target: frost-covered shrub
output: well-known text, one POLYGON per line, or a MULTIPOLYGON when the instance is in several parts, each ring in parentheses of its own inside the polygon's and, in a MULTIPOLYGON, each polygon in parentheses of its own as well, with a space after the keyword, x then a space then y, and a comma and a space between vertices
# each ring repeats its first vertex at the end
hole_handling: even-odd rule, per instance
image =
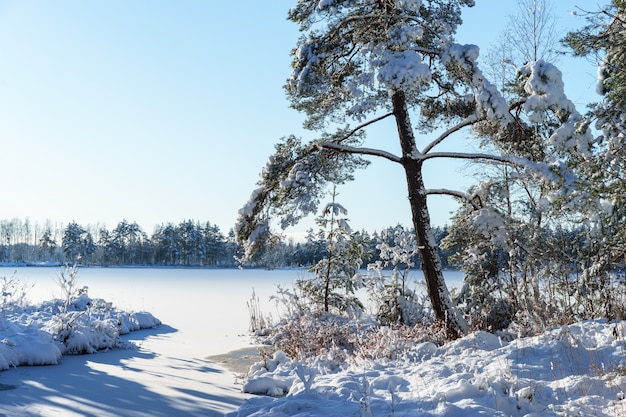
POLYGON ((285 320, 275 326, 271 335, 267 341, 274 345, 277 349, 284 352, 289 358, 300 359, 313 358, 337 349, 349 351, 354 351, 354 336, 357 332, 358 323, 345 318, 324 314, 306 314, 301 316, 285 320))
POLYGON ((50 334, 60 350, 62 354, 74 354, 93 353, 100 350, 123 347, 123 342, 119 336, 136 330, 156 327, 162 323, 150 313, 146 312, 127 313, 113 308, 112 304, 101 299, 91 299, 85 291, 81 294, 69 300, 55 300, 42 303, 42 309, 53 315, 52 319, 44 325, 42 329, 50 334))
POLYGON ((78 267, 75 265, 70 266, 66 265, 59 269, 56 280, 63 294, 65 303, 65 312, 68 309, 70 301, 75 297, 87 291, 86 287, 79 289, 78 286, 78 267))
POLYGON ((372 327, 367 329, 361 333, 356 335, 359 339, 354 352, 353 356, 358 359, 373 360, 379 360, 384 359, 393 360, 414 355, 416 350, 423 344, 428 343, 437 346, 443 345, 447 339, 446 335, 445 326, 435 323, 427 325, 419 324, 412 326, 401 325, 372 327))
MULTIPOLYGON (((383 325, 394 325, 403 324, 408 326, 412 326, 419 323, 431 323, 434 319, 432 308, 425 291, 421 291, 417 288, 413 289, 408 287, 407 283, 401 284, 401 280, 405 282, 405 278, 399 279, 398 272, 395 268, 390 276, 384 275, 382 271, 378 271, 373 275, 368 276, 367 283, 367 288, 370 301, 373 305, 376 316, 376 320, 383 325)), ((416 283, 418 286, 423 283, 416 283)))
POLYGON ((389 359, 398 359, 421 343, 427 342, 441 345, 446 341, 445 327, 438 323, 407 325, 382 326, 375 321, 353 320, 335 316, 307 314, 290 320, 285 320, 273 326, 269 335, 264 340, 265 344, 270 344, 290 358, 307 362, 322 361, 328 369, 340 368, 352 360, 389 359))
POLYGON ((0 277, 0 310, 16 305, 22 305, 29 289, 33 286, 20 281, 16 276, 17 271, 10 277, 0 277))
POLYGON ((306 313, 310 310, 304 298, 300 293, 297 287, 293 288, 285 287, 277 284, 276 290, 276 294, 270 297, 282 311, 283 316, 287 318, 296 317, 300 316, 306 313))
POLYGON ((320 280, 316 279, 309 279, 305 280, 299 280, 294 283, 300 293, 305 298, 307 306, 316 312, 326 311, 324 306, 328 306, 328 311, 336 315, 344 315, 348 317, 357 317, 361 315, 364 308, 363 304, 357 296, 335 292, 327 292, 326 288, 325 279, 320 280))
POLYGON ((75 354, 94 353, 100 350, 122 346, 118 325, 116 321, 110 319, 93 319, 89 320, 81 311, 72 311, 55 316, 55 319, 45 328, 51 333, 58 344, 63 354, 75 354))
POLYGON ((278 287, 277 292, 272 298, 282 308, 283 316, 282 320, 270 326, 263 332, 258 331, 258 313, 256 307, 250 313, 255 325, 253 331, 259 336, 263 336, 263 341, 293 359, 307 361, 322 360, 326 366, 339 367, 353 359, 387 359, 398 358, 418 343, 427 342, 441 344, 445 338, 444 328, 434 321, 432 310, 426 294, 409 288, 409 273, 417 253, 417 246, 413 235, 409 230, 399 229, 393 236, 385 233, 378 247, 382 261, 370 265, 369 269, 374 272, 366 276, 356 275, 353 280, 365 283, 370 300, 374 305, 374 318, 364 313, 353 314, 363 308, 359 299, 354 296, 325 292, 323 286, 330 283, 316 276, 297 280, 293 288, 278 287), (393 268, 390 277, 383 270, 387 265, 393 268), (330 311, 326 311, 321 307, 327 303, 330 311))
POLYGON ((380 260, 367 266, 370 273, 365 281, 368 295, 375 311, 377 320, 383 325, 404 324, 411 326, 426 321, 432 321, 432 309, 426 296, 409 288, 409 273, 415 265, 415 261, 418 251, 414 233, 406 229, 400 228, 386 230, 382 232, 376 247, 380 253, 380 260), (389 275, 385 268, 392 268, 389 275))

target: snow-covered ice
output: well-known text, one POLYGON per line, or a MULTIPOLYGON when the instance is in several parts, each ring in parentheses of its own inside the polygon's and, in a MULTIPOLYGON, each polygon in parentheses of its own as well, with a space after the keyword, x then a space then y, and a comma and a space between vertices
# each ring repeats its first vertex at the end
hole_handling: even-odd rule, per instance
MULTIPOLYGON (((626 324, 622 322, 590 321, 552 329, 538 336, 511 340, 480 331, 441 347, 427 342, 414 346, 402 360, 353 360, 347 365, 327 356, 306 363, 292 360, 280 352, 252 367, 247 381, 205 358, 249 345, 246 303, 253 287, 262 300, 273 292, 273 284, 296 278, 298 271, 260 271, 246 275, 246 271, 176 271, 177 281, 171 281, 172 271, 93 269, 80 270, 92 301, 101 296, 126 316, 130 323, 156 324, 154 318, 164 323, 157 327, 134 331, 121 336, 120 348, 84 355, 63 355, 55 366, 19 366, 0 372, 0 415, 15 416, 232 416, 488 416, 617 416, 626 414, 626 324)), ((2 358, 12 363, 42 363, 58 356, 50 343, 43 325, 46 315, 31 308, 8 319, 8 309, 3 310, 0 331, 2 358)), ((36 289, 52 292, 36 277, 36 289)), ((91 316, 98 321, 114 310, 109 309, 107 314, 91 316)), ((40 309, 46 303, 38 300, 40 309)))
MULTIPOLYGON (((60 358, 56 366, 18 366, 0 373, 0 415, 21 416, 219 416, 237 409, 249 395, 243 394, 236 374, 210 361, 206 357, 251 345, 247 334, 248 322, 246 303, 255 285, 257 294, 267 297, 262 287, 273 288, 272 282, 279 283, 287 273, 262 274, 236 270, 93 268, 79 269, 79 285, 89 286, 89 297, 102 297, 114 307, 133 315, 135 322, 144 323, 152 316, 164 323, 156 328, 134 331, 121 337, 122 347, 88 355, 67 355, 60 358)), ((40 361, 41 351, 29 343, 35 337, 42 337, 31 324, 33 319, 45 322, 43 312, 38 317, 32 314, 19 314, 9 322, 0 315, 0 340, 9 339, 21 358, 40 361)), ((60 298, 60 291, 54 282, 56 268, 19 268, 17 277, 34 286, 27 295, 40 307, 53 297, 60 298)), ((0 276, 12 275, 13 268, 0 268, 0 276)), ((55 352, 45 354, 50 362, 59 354, 55 352)))

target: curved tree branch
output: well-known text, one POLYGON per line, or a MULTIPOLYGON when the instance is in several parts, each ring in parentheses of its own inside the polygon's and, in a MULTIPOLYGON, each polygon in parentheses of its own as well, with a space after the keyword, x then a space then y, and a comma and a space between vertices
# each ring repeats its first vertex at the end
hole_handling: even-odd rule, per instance
POLYGON ((393 116, 394 112, 390 112, 376 118, 370 120, 359 125, 353 129, 347 134, 340 138, 337 142, 340 143, 354 135, 355 133, 364 128, 368 126, 384 119, 388 117, 393 116))
POLYGON ((436 146, 452 134, 460 130, 465 127, 470 126, 482 120, 478 116, 474 114, 458 124, 449 129, 434 140, 423 149, 422 154, 426 154, 436 146))
MULTIPOLYGON (((462 128, 470 126, 481 121, 486 119, 475 114, 474 114, 462 121, 458 124, 449 129, 443 133, 438 137, 430 143, 423 149, 422 154, 426 154, 431 151, 434 147, 438 145, 446 139, 452 134, 462 129, 462 128)), ((516 110, 517 116, 513 118, 519 126, 519 113, 522 107, 526 100, 520 100, 508 106, 510 111, 516 110)))
POLYGON ((475 195, 471 195, 460 191, 447 189, 429 189, 425 191, 427 195, 446 195, 459 198, 465 201, 469 204, 471 204, 474 209, 477 210, 483 207, 482 201, 481 201, 479 196, 475 195))
POLYGON ((491 161, 518 166, 525 166, 526 164, 522 163, 526 160, 523 158, 507 155, 499 155, 475 153, 447 152, 437 152, 424 155, 417 159, 423 160, 424 161, 430 159, 441 158, 458 159, 491 161))
POLYGON ((559 182, 558 178, 564 175, 569 176, 570 172, 568 168, 562 164, 553 165, 548 163, 536 162, 531 161, 525 158, 512 155, 499 155, 472 153, 440 152, 424 155, 413 156, 416 160, 424 161, 428 159, 441 158, 460 159, 471 160, 488 161, 517 167, 530 170, 544 179, 551 182, 559 182), (557 175, 552 169, 556 169, 561 172, 557 175))
POLYGON ((315 145, 320 149, 327 149, 335 151, 340 153, 344 153, 364 155, 368 155, 381 157, 397 163, 401 163, 401 158, 393 154, 383 150, 370 148, 360 148, 343 145, 337 143, 327 142, 320 142, 315 145))

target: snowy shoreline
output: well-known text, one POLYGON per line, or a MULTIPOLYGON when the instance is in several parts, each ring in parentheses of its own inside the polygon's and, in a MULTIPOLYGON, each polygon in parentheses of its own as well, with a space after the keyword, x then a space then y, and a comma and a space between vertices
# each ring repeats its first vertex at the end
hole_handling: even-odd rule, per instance
POLYGON ((235 378, 230 372, 208 361, 180 354, 181 338, 178 330, 164 324, 154 328, 131 332, 121 338, 130 348, 114 349, 94 354, 63 356, 58 366, 24 366, 0 372, 0 382, 10 389, 1 393, 3 400, 0 404, 0 414, 21 417, 48 415, 108 417, 187 417, 222 416, 237 409, 250 395, 240 393, 240 387, 234 384, 235 378))
MULTIPOLYGON (((241 392, 241 375, 205 358, 214 355, 252 346, 247 330, 248 324, 246 304, 253 286, 266 293, 274 289, 274 284, 294 275, 293 271, 281 272, 200 269, 124 268, 80 268, 78 287, 89 287, 87 294, 102 297, 102 301, 90 301, 90 308, 79 313, 81 318, 110 331, 97 336, 82 327, 73 340, 93 340, 91 351, 98 350, 95 354, 58 356, 60 349, 49 333, 41 330, 47 317, 51 319, 64 303, 59 296, 60 289, 55 279, 57 268, 18 268, 16 279, 25 286, 26 297, 9 308, 7 304, 0 312, 0 340, 6 339, 7 344, 0 343, 0 348, 12 351, 10 360, 19 364, 15 348, 27 336, 40 338, 51 346, 51 353, 37 360, 59 364, 54 366, 14 366, 0 372, 1 396, 0 415, 25 416, 49 415, 114 417, 175 416, 221 416, 238 408, 250 395, 241 392), (142 318, 141 312, 148 312, 163 325, 119 335, 122 322, 130 330, 129 324, 142 318), (116 348, 94 347, 103 340, 111 343, 116 348), (107 314, 96 315, 97 306, 107 306, 107 314), (228 312, 229 320, 224 320, 224 312, 228 312), (14 311, 13 317, 9 318, 9 309, 14 311)), ((0 276, 12 277, 15 267, 4 267, 0 276)), ((31 357, 35 353, 21 352, 21 358, 31 357)), ((83 295, 81 304, 87 308, 87 296, 83 295)))
MULTIPOLYGON (((59 366, 43 367, 21 366, 0 372, 0 390, 7 401, 0 406, 0 413, 15 416, 30 416, 60 412, 64 415, 132 416, 159 415, 202 416, 208 412, 233 417, 285 416, 299 413, 311 417, 338 415, 382 416, 391 414, 412 417, 435 416, 514 416, 525 417, 575 415, 619 415, 626 407, 626 322, 588 321, 548 330, 541 335, 508 341, 487 332, 477 332, 439 347, 427 342, 414 346, 402 360, 350 360, 347 364, 328 354, 306 363, 290 359, 279 352, 263 362, 254 360, 258 350, 242 337, 235 344, 240 348, 218 355, 197 357, 185 351, 186 336, 174 327, 147 320, 155 326, 121 335, 118 343, 91 355, 63 355, 59 366), (248 365, 254 361, 247 380, 243 378, 248 365), (127 400, 137 403, 128 408, 127 400)), ((5 307, 0 348, 15 350, 21 336, 25 342, 31 337, 43 338, 40 325, 61 300, 16 309, 12 319, 5 307), (15 331, 21 319, 24 326, 15 331), (14 337, 6 329, 14 329, 14 337)), ((90 299, 93 311, 89 323, 95 327, 114 312, 120 331, 125 312, 116 311, 109 302, 90 299), (95 306, 104 305, 108 315, 95 314, 95 306)), ((33 356, 36 349, 31 345, 21 353, 23 363, 41 361, 41 356, 33 356)), ((74 341, 103 340, 93 334, 88 337, 83 333, 74 341)), ((74 303, 84 307, 88 297, 82 296, 74 303)))
POLYGON ((240 349, 230 351, 223 354, 207 356, 206 359, 219 365, 222 366, 229 371, 237 375, 246 376, 254 364, 260 361, 259 346, 251 346, 249 347, 244 347, 240 349))
MULTIPOLYGON (((626 326, 625 322, 590 321, 549 329, 537 336, 509 341, 485 332, 474 333, 440 347, 428 343, 415 345, 402 360, 352 360, 347 363, 327 354, 307 364, 279 355, 254 365, 248 381, 243 381, 241 369, 227 369, 238 355, 254 363, 256 350, 247 331, 248 315, 245 307, 252 285, 262 298, 274 293, 274 283, 293 279, 293 271, 274 271, 152 270, 84 268, 80 283, 89 286, 89 292, 112 301, 125 312, 148 311, 164 323, 152 329, 134 331, 119 337, 130 349, 110 349, 91 355, 66 355, 61 357, 59 366, 21 366, 0 372, 1 395, 0 414, 22 417, 45 415, 116 417, 177 416, 281 416, 299 413, 308 417, 347 415, 379 417, 391 414, 409 417, 440 416, 509 416, 620 415, 626 408, 626 326), (257 395, 243 393, 244 384, 257 395), (278 397, 267 396, 268 392, 282 395, 278 397)), ((25 307, 9 321, 8 309, 4 307, 0 339, 12 340, 7 329, 16 335, 35 334, 36 324, 54 311, 47 300, 36 305, 48 308, 25 307)), ((37 297, 49 294, 54 285, 49 269, 26 269, 17 275, 36 282, 37 297)), ((92 323, 100 321, 92 307, 92 323)), ((393 338, 379 343, 394 344, 393 338)))
POLYGON ((84 294, 74 299, 70 306, 71 332, 59 327, 58 312, 64 301, 57 299, 34 305, 3 307, 0 325, 0 389, 3 399, 0 405, 0 415, 31 416, 58 414, 66 416, 203 416, 210 412, 220 416, 236 409, 249 395, 241 393, 236 374, 215 362, 191 356, 182 347, 187 343, 184 333, 146 312, 127 312, 116 309, 112 304, 101 299, 91 299, 84 294))
POLYGON ((62 355, 92 353, 126 347, 120 336, 139 330, 153 328, 161 325, 161 321, 148 312, 128 312, 119 310, 103 299, 91 298, 85 292, 69 302, 59 299, 50 300, 37 305, 28 305, 6 303, 2 305, 0 327, 0 370, 26 365, 57 365, 62 355))
POLYGON ((357 415, 367 417, 389 415, 413 417, 517 416, 522 417, 586 415, 621 416, 626 408, 626 322, 612 322, 597 320, 558 327, 533 337, 518 338, 509 342, 495 335, 480 331, 439 347, 429 342, 415 345, 402 360, 353 360, 345 364, 328 355, 317 358, 311 363, 295 361, 278 352, 272 359, 253 368, 243 390, 266 396, 252 398, 229 417, 249 417, 297 415, 316 417, 331 415, 357 415))

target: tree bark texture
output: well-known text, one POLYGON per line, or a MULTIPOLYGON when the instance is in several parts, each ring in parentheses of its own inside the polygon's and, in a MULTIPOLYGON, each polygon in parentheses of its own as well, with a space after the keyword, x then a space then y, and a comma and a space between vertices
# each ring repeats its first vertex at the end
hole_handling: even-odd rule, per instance
POLYGON ((416 143, 407 108, 405 96, 402 91, 397 91, 392 96, 392 101, 402 152, 402 162, 405 172, 408 190, 408 196, 412 214, 412 219, 421 260, 422 269, 425 279, 430 300, 437 319, 445 323, 449 335, 454 338, 461 336, 466 333, 467 329, 466 323, 452 302, 450 295, 444 280, 441 262, 430 223, 430 217, 427 205, 427 195, 422 174, 422 160, 413 156, 416 149, 416 143))

